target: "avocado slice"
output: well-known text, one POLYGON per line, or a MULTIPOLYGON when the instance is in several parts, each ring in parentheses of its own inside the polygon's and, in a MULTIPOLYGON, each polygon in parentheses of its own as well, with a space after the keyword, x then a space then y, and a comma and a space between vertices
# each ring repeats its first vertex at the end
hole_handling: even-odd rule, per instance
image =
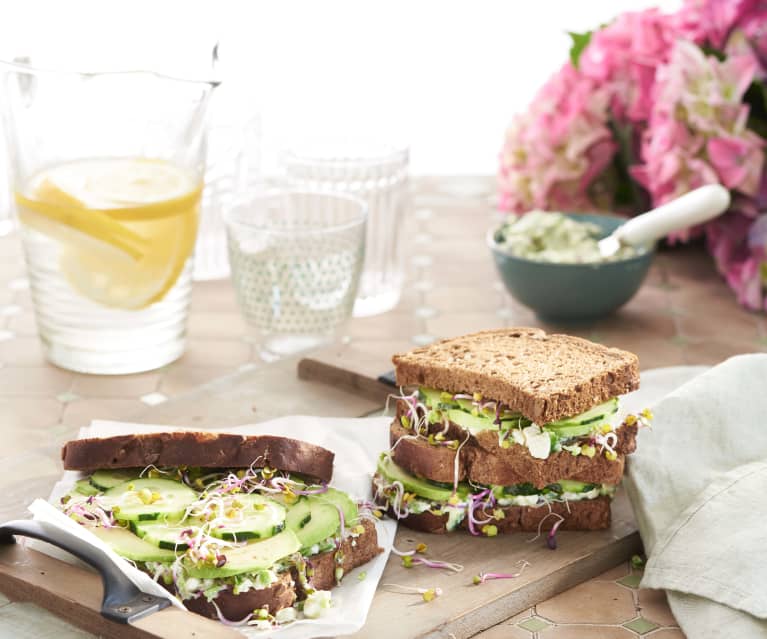
POLYGON ((587 492, 588 490, 592 490, 595 486, 594 484, 586 483, 574 480, 560 480, 557 482, 561 487, 563 492, 574 493, 587 492))
POLYGON ((340 519, 338 510, 335 505, 315 499, 310 499, 311 516, 309 521, 295 533, 300 543, 300 549, 307 549, 316 544, 334 535, 339 531, 340 525, 340 519))
POLYGON ((345 493, 336 489, 328 488, 327 492, 312 496, 314 498, 338 507, 343 511, 345 523, 350 526, 357 521, 359 516, 357 504, 345 493))
POLYGON ((586 435, 592 432, 593 426, 591 423, 585 424, 565 424, 561 425, 554 423, 550 423, 545 426, 544 429, 554 433, 558 438, 563 439, 586 435))
POLYGON ((301 497, 297 502, 290 507, 287 513, 285 522, 287 528, 297 534, 311 519, 311 501, 306 497, 301 497))
POLYGON ((140 538, 125 528, 117 527, 92 527, 87 529, 112 548, 115 553, 129 560, 147 562, 151 561, 158 562, 173 562, 176 558, 176 553, 171 550, 160 548, 140 538))
POLYGON ((226 557, 226 563, 219 568, 214 565, 185 563, 185 567, 189 576, 201 579, 227 577, 248 572, 254 572, 271 568, 283 558, 301 549, 301 543, 295 533, 289 528, 280 533, 261 541, 256 541, 240 547, 226 548, 221 551, 226 557))
POLYGON ((432 501, 447 501, 453 494, 452 488, 447 488, 438 486, 426 480, 418 478, 402 469, 397 465, 388 456, 384 456, 379 460, 378 467, 378 472, 384 477, 390 481, 400 481, 406 491, 414 493, 419 496, 432 501))

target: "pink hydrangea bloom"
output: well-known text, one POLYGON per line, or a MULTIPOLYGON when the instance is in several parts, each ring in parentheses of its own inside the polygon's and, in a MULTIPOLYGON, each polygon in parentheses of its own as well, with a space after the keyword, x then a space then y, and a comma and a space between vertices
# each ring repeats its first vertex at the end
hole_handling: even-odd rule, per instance
POLYGON ((595 207, 589 200, 586 190, 595 177, 609 164, 615 151, 615 145, 607 125, 608 92, 578 73, 571 64, 567 64, 544 85, 527 112, 516 117, 508 129, 500 160, 499 180, 500 186, 500 206, 502 210, 524 212, 532 209, 591 210, 595 207))
POLYGON ((580 59, 579 68, 583 75, 594 80, 601 85, 606 85, 611 94, 611 109, 614 116, 619 119, 627 118, 635 122, 648 119, 652 106, 652 90, 655 80, 656 68, 667 60, 673 42, 676 36, 671 17, 655 9, 626 13, 616 18, 613 22, 595 33, 580 59))
MULTIPOLYGON (((764 166, 764 140, 747 128, 748 106, 742 103, 742 98, 757 69, 751 57, 731 57, 722 62, 711 56, 706 56, 699 47, 688 41, 678 41, 667 64, 659 68, 653 95, 653 106, 647 128, 643 136, 641 152, 642 164, 632 168, 632 175, 650 192, 654 204, 658 205, 706 183, 720 182, 744 195, 756 195, 764 166)), ((690 234, 683 231, 673 239, 687 240, 690 234)))

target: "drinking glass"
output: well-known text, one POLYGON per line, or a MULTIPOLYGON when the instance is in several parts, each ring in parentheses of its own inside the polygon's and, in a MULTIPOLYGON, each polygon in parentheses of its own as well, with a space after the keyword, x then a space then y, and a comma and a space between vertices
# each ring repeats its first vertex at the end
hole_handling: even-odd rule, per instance
POLYGON ((401 294, 404 276, 401 228, 409 204, 408 191, 409 152, 407 147, 398 147, 379 143, 340 140, 330 141, 323 140, 296 147, 283 153, 283 160, 287 183, 293 188, 331 191, 352 194, 368 202, 369 216, 367 228, 366 256, 353 316, 362 317, 382 313, 396 306, 401 294))
POLYGON ((338 328, 350 317, 358 287, 365 249, 366 202, 350 195, 291 190, 271 190, 242 203, 225 213, 232 276, 239 304, 247 321, 256 331, 262 358, 267 361, 315 347, 332 340, 338 328))
POLYGON ((183 354, 186 321, 191 289, 192 254, 197 230, 205 151, 204 117, 206 105, 215 83, 176 78, 144 71, 98 72, 51 71, 19 63, 1 63, 2 99, 14 203, 24 250, 38 330, 48 359, 58 366, 80 372, 104 374, 130 373, 158 368, 183 354))

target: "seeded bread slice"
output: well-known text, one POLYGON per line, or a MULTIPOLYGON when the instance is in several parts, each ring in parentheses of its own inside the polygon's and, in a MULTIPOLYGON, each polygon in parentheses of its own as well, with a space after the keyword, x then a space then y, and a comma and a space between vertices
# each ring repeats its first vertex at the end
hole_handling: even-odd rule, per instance
MULTIPOLYGON (((468 480, 481 485, 511 485, 529 482, 540 489, 563 478, 590 483, 618 484, 622 478, 625 464, 625 456, 635 450, 637 426, 624 424, 616 431, 618 442, 615 447, 617 458, 612 462, 599 453, 590 458, 584 455, 574 456, 566 451, 551 454, 546 460, 532 457, 526 447, 515 444, 503 449, 498 443, 498 435, 494 432, 480 432, 477 437, 472 436, 459 450, 460 460, 458 471, 458 481, 468 480)), ((423 438, 414 438, 411 432, 394 420, 390 428, 393 461, 409 473, 435 482, 450 483, 454 481, 456 452, 449 447, 431 444, 423 438)))
MULTIPOLYGON (((231 621, 238 621, 246 617, 256 609, 265 608, 272 614, 306 598, 306 594, 298 579, 296 572, 283 572, 274 584, 262 589, 251 589, 236 595, 231 588, 224 589, 213 600, 225 618, 231 621)), ((346 538, 342 543, 340 551, 343 558, 341 566, 345 573, 370 561, 383 550, 379 547, 375 525, 369 520, 361 520, 364 531, 356 538, 346 538)), ((310 583, 316 590, 328 590, 338 585, 335 576, 335 552, 328 552, 306 558, 313 571, 310 583)), ((217 620, 218 616, 215 606, 202 595, 194 599, 188 599, 183 602, 190 611, 217 620)))
POLYGON ((579 414, 615 396, 635 390, 639 387, 638 358, 632 353, 568 335, 548 334, 538 328, 510 328, 486 331, 445 340, 393 357, 398 386, 424 386, 455 393, 478 392, 488 399, 501 401, 534 422, 540 424, 579 414))
POLYGON ((64 468, 68 470, 94 471, 100 469, 141 468, 151 465, 162 467, 248 468, 253 464, 296 473, 327 482, 332 478, 334 453, 324 448, 296 439, 266 435, 249 436, 205 431, 177 431, 72 440, 66 443, 61 452, 64 468))
MULTIPOLYGON (((603 496, 595 499, 570 502, 553 502, 549 506, 509 506, 499 508, 504 517, 494 518, 489 523, 495 526, 499 534, 515 532, 537 532, 540 524, 540 531, 548 531, 559 519, 555 517, 549 517, 544 520, 551 512, 564 517, 560 530, 583 531, 599 530, 609 528, 611 521, 610 498, 603 496)), ((399 520, 401 524, 411 529, 434 534, 443 534, 449 532, 446 527, 448 514, 438 515, 427 511, 419 514, 410 514, 399 520)), ((465 517, 459 526, 468 531, 468 521, 465 517)), ((393 519, 396 515, 390 507, 387 512, 393 519)), ((492 515, 489 513, 482 513, 481 520, 492 515)), ((380 504, 383 508, 386 504, 380 504)))

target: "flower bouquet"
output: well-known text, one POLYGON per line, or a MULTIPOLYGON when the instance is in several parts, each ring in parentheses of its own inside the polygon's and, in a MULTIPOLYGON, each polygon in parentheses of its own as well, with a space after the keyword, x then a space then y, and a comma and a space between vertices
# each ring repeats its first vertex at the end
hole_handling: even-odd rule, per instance
POLYGON ((688 0, 678 12, 669 14, 654 9, 622 15, 591 33, 572 35, 570 59, 542 88, 526 112, 515 117, 508 130, 499 163, 500 208, 520 213, 533 209, 579 211, 605 210, 638 213, 677 197, 703 184, 719 182, 732 191, 732 206, 726 214, 703 226, 685 230, 668 238, 674 244, 703 234, 719 269, 742 304, 751 309, 767 309, 767 174, 765 162, 767 123, 767 0, 688 0))

